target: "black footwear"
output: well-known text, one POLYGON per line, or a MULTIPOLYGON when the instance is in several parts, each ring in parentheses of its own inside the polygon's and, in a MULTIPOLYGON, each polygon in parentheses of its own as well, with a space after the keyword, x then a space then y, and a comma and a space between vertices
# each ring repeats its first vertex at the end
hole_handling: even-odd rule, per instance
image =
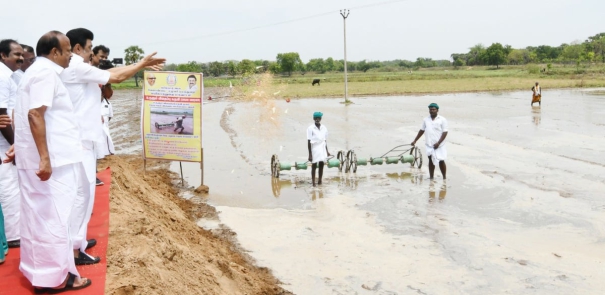
POLYGON ((74 257, 75 265, 90 265, 95 264, 100 262, 100 257, 93 257, 81 251, 79 253, 79 257, 74 257))
POLYGON ((96 178, 96 186, 99 186, 104 185, 104 181, 103 183, 100 179, 96 178))
POLYGON ((15 241, 11 241, 7 242, 8 248, 19 248, 20 246, 20 240, 13 240, 15 241))
POLYGON ((34 293, 37 294, 56 294, 61 293, 67 291, 71 291, 83 289, 91 285, 92 281, 91 280, 87 278, 87 282, 81 286, 75 287, 73 285, 75 281, 76 275, 69 273, 68 272, 68 277, 67 282, 65 287, 60 289, 46 288, 34 288, 34 293))
POLYGON ((88 249, 94 247, 97 243, 96 239, 89 239, 88 241, 87 239, 87 244, 86 249, 88 249))

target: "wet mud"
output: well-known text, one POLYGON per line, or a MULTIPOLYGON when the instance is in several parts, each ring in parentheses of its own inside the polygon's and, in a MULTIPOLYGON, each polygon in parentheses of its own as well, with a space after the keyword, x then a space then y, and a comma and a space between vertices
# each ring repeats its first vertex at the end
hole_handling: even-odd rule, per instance
MULTIPOLYGON (((353 98, 354 104, 346 106, 337 99, 295 99, 290 102, 276 101, 274 110, 268 110, 251 102, 221 101, 203 104, 205 181, 211 189, 205 200, 218 208, 221 222, 237 233, 237 240, 261 266, 270 268, 286 289, 296 294, 533 294, 598 294, 605 289, 605 250, 605 180, 605 136, 605 97, 602 89, 544 91, 541 106, 530 106, 531 92, 478 93, 424 96, 353 98), (313 111, 324 112, 323 122, 329 131, 328 146, 331 153, 353 149, 359 157, 377 157, 395 146, 411 143, 432 101, 441 105, 440 114, 448 119, 450 130, 447 140, 447 180, 443 179, 437 168, 435 180, 429 180, 426 155, 421 170, 406 164, 358 167, 357 173, 344 173, 335 168, 325 169, 323 186, 311 187, 309 170, 282 171, 279 179, 271 178, 270 159, 275 153, 282 162, 305 162, 307 157, 305 130, 312 122, 313 111), (276 124, 265 124, 259 117, 273 117, 271 113, 280 113, 276 124)), ((183 163, 184 177, 191 186, 198 187, 201 177, 199 164, 183 163)), ((178 163, 172 163, 173 170, 178 171, 178 163)), ((200 220, 202 226, 213 224, 200 220)))

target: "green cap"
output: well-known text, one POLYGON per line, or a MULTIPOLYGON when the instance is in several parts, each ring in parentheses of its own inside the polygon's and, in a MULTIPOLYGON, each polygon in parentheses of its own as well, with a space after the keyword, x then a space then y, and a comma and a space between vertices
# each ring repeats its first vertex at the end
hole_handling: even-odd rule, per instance
POLYGON ((433 108, 439 109, 439 108, 438 104, 434 103, 432 103, 427 107, 430 108, 435 107, 433 108))
POLYGON ((321 118, 323 115, 323 113, 319 112, 314 112, 313 117, 314 118, 321 118))

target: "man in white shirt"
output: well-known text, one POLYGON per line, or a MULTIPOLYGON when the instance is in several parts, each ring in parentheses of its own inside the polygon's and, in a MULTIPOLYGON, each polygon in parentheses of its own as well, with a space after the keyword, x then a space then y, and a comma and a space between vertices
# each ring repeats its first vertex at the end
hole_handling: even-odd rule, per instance
POLYGON ((16 158, 21 194, 21 253, 20 270, 36 289, 55 289, 72 290, 85 288, 91 284, 90 279, 80 278, 74 262, 73 247, 69 233, 70 217, 73 205, 77 196, 78 180, 84 179, 81 163, 82 150, 77 121, 73 119, 74 109, 67 90, 58 75, 68 66, 71 55, 69 39, 60 32, 51 31, 40 38, 37 44, 38 59, 25 73, 19 86, 14 116, 15 120, 15 139, 14 150, 7 153, 8 159, 4 160, 5 164, 16 158))
MULTIPOLYGON (((20 237, 19 228, 20 202, 20 193, 17 174, 17 167, 10 163, 5 165, 0 165, 0 205, 3 209, 5 232, 9 248, 19 247, 19 241, 20 237)), ((0 114, 5 114, 12 115, 16 102, 17 90, 17 86, 12 77, 13 73, 20 68, 23 62, 23 50, 19 43, 11 39, 0 40, 0 114)), ((4 155, 14 143, 14 134, 12 126, 10 125, 0 129, 0 157, 4 155)))
POLYGON ((78 189, 79 194, 75 201, 70 231, 74 244, 74 253, 76 265, 82 265, 98 263, 100 258, 91 256, 85 253, 85 249, 95 245, 95 240, 87 241, 87 230, 94 203, 96 172, 96 162, 97 154, 94 149, 94 142, 102 141, 103 135, 102 127, 99 123, 100 119, 99 101, 102 93, 99 86, 111 83, 119 83, 134 76, 137 72, 147 67, 154 67, 161 66, 166 59, 154 58, 155 53, 145 57, 137 64, 106 70, 101 70, 89 64, 93 57, 92 44, 94 37, 92 32, 84 28, 79 28, 68 31, 66 35, 70 40, 73 56, 68 67, 61 74, 61 79, 67 89, 74 108, 75 118, 79 125, 79 132, 83 150, 82 162, 88 183, 87 187, 78 189))
POLYGON ((35 60, 35 54, 34 49, 30 46, 22 44, 20 44, 23 50, 23 62, 21 65, 20 69, 16 70, 13 74, 12 77, 16 84, 18 85, 25 71, 32 65, 35 60))
POLYGON ((446 179, 446 166, 445 162, 447 155, 447 151, 445 145, 445 140, 448 133, 448 124, 446 119, 438 114, 439 110, 439 106, 435 103, 431 103, 429 106, 429 111, 430 115, 423 120, 423 123, 415 139, 411 144, 414 146, 419 138, 426 133, 425 139, 426 143, 426 152, 429 159, 429 171, 430 179, 434 178, 435 163, 438 163, 443 179, 446 179))
POLYGON ((324 163, 330 155, 327 145, 328 130, 324 125, 320 124, 323 114, 320 112, 315 112, 313 115, 314 124, 310 125, 307 129, 307 135, 309 156, 309 160, 312 164, 312 168, 311 172, 312 176, 312 185, 316 187, 315 178, 315 172, 319 163, 318 185, 322 185, 322 179, 324 163))
POLYGON ((189 91, 193 91, 191 92, 197 91, 197 79, 195 75, 189 75, 187 79, 189 88, 189 91))

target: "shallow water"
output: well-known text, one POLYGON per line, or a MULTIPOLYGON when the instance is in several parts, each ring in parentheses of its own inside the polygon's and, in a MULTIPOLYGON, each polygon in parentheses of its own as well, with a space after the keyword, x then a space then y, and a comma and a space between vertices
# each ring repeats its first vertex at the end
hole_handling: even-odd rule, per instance
MULTIPOLYGON (((466 294, 598 294, 605 289, 605 177, 605 102, 602 89, 544 91, 542 107, 530 106, 531 92, 455 94, 450 95, 354 98, 355 104, 346 106, 336 99, 304 99, 278 102, 274 111, 253 102, 218 101, 203 105, 205 182, 210 188, 208 202, 218 207, 222 222, 234 230, 239 241, 261 265, 269 267, 288 289, 297 294, 466 294), (393 147, 412 142, 431 101, 441 105, 440 114, 448 119, 450 128, 447 145, 448 180, 444 181, 436 170, 436 181, 429 181, 426 163, 419 171, 408 164, 359 167, 356 174, 344 174, 333 168, 324 170, 324 184, 319 188, 311 188, 309 171, 283 171, 278 181, 270 176, 270 157, 275 153, 282 162, 305 162, 307 155, 305 130, 312 123, 311 114, 322 110, 329 133, 328 144, 330 152, 354 149, 359 157, 380 156, 393 147)), ((200 184, 199 164, 183 163, 185 178, 193 187, 200 184)))

